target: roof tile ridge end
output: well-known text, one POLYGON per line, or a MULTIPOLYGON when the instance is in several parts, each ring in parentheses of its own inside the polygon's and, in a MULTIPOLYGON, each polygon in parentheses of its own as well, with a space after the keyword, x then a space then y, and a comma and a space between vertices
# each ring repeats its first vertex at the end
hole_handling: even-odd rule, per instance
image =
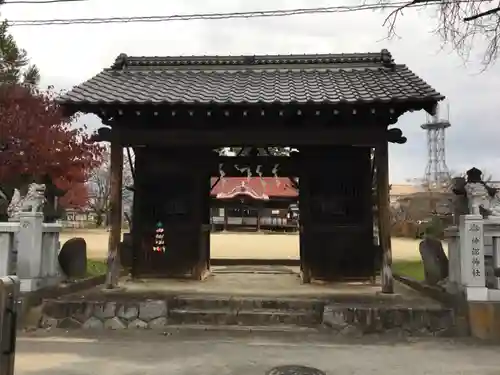
POLYGON ((383 66, 395 70, 396 66, 396 65, 393 58, 391 53, 388 51, 390 50, 383 48, 380 53, 380 58, 383 66))
POLYGON ((115 61, 111 67, 112 70, 123 70, 127 67, 129 63, 128 59, 128 55, 124 53, 120 53, 115 60, 115 61))

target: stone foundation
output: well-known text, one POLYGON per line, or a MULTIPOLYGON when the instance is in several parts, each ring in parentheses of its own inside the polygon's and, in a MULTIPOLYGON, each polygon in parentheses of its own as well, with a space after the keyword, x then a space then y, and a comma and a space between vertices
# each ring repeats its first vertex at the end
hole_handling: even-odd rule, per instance
POLYGON ((368 305, 338 304, 329 304, 324 301, 298 300, 288 300, 238 299, 230 298, 210 299, 196 298, 180 299, 176 298, 164 300, 90 302, 51 300, 44 302, 40 326, 44 328, 54 327, 68 329, 74 328, 89 329, 139 329, 166 330, 173 327, 252 327, 264 329, 284 327, 311 328, 328 333, 345 336, 359 336, 371 334, 396 333, 400 335, 421 336, 453 336, 455 332, 455 322, 453 310, 438 307, 418 308, 368 305))
POLYGON ((442 308, 377 307, 355 306, 344 304, 333 304, 325 306, 323 314, 323 325, 327 327, 337 334, 344 335, 358 335, 392 333, 399 335, 422 336, 456 336, 457 334, 454 310, 442 308))

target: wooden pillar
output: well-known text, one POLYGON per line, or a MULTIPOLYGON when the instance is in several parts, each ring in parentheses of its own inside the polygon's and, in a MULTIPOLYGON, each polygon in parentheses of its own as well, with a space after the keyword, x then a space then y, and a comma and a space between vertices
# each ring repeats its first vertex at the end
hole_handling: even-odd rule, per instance
POLYGON ((107 272, 106 277, 106 288, 111 289, 117 286, 120 273, 119 247, 121 236, 122 214, 122 184, 123 162, 123 151, 122 146, 112 138, 111 143, 110 168, 110 227, 108 247, 107 272))
POLYGON ((388 148, 388 142, 375 146, 375 159, 374 159, 376 170, 377 207, 380 245, 382 249, 382 270, 381 274, 382 278, 382 292, 390 294, 394 293, 394 287, 392 271, 392 259, 391 236, 390 213, 389 182, 389 171, 388 148))

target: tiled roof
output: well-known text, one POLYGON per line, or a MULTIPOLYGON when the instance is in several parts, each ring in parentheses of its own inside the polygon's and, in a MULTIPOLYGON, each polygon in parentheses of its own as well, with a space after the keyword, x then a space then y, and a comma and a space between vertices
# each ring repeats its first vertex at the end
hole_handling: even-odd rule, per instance
POLYGON ((258 103, 329 103, 333 104, 350 103, 438 101, 445 98, 403 65, 396 65, 387 49, 377 53, 353 54, 257 56, 145 57, 129 57, 123 54, 118 57, 112 67, 104 70, 93 78, 74 88, 59 99, 60 103, 75 104, 233 104, 258 103))
MULTIPOLYGON (((282 177, 278 178, 278 184, 275 178, 271 177, 263 177, 264 185, 259 177, 251 177, 249 181, 246 177, 225 177, 225 184, 220 180, 211 191, 211 195, 215 197, 219 194, 229 194, 243 183, 248 188, 259 196, 267 196, 270 198, 294 198, 298 197, 298 192, 293 186, 289 178, 282 177)), ((217 180, 215 177, 211 179, 212 187, 217 180)))

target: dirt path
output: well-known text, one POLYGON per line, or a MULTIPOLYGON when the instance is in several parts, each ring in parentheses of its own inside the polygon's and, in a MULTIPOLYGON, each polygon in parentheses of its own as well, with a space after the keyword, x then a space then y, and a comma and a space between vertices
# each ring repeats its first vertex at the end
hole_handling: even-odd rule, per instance
MULTIPOLYGON (((250 258, 265 259, 298 259, 299 255, 299 236, 291 234, 262 234, 227 233, 223 234, 212 234, 211 239, 211 250, 212 258, 239 258, 246 259, 250 258)), ((103 230, 79 230, 77 231, 65 231, 61 236, 61 242, 63 243, 72 237, 82 237, 86 240, 88 247, 88 256, 92 259, 104 259, 106 256, 109 233, 103 230)), ((418 240, 394 238, 392 239, 393 257, 396 260, 406 260, 419 259, 418 246, 418 240)))

